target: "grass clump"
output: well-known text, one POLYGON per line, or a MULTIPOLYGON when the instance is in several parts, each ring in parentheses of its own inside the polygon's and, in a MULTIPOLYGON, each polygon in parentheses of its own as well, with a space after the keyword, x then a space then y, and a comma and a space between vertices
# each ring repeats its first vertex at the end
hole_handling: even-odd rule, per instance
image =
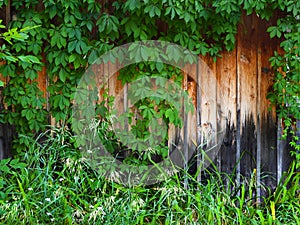
POLYGON ((270 197, 264 199, 261 205, 256 204, 249 186, 245 183, 238 186, 234 184, 233 180, 228 175, 229 184, 223 185, 222 175, 215 172, 208 174, 209 179, 201 183, 196 181, 193 176, 189 175, 190 184, 188 188, 184 189, 183 180, 180 175, 175 175, 158 184, 147 187, 142 186, 126 187, 99 176, 80 156, 80 152, 73 147, 74 140, 71 134, 64 130, 58 130, 53 133, 46 134, 36 140, 28 140, 33 144, 22 154, 17 156, 13 159, 0 160, 0 220, 2 224, 221 224, 300 224, 300 191, 299 184, 300 176, 292 167, 282 185, 280 185, 270 197))

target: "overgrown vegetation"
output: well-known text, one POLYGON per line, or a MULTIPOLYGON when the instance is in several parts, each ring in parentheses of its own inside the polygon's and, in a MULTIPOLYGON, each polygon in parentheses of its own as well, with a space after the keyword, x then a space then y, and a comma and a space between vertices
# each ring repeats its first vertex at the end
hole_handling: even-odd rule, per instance
MULTIPOLYGON (((296 0, 268 0, 256 1, 248 0, 158 1, 136 0, 103 2, 90 0, 77 1, 33 0, 23 1, 11 0, 11 6, 16 14, 15 19, 10 24, 10 31, 1 35, 9 42, 1 48, 1 59, 7 61, 0 69, 1 75, 10 78, 3 91, 6 110, 0 113, 1 123, 10 123, 15 127, 18 134, 14 141, 15 157, 0 161, 0 221, 6 224, 92 224, 270 224, 300 224, 300 197, 299 188, 300 174, 294 171, 299 167, 299 147, 296 143, 297 139, 295 135, 292 144, 295 148, 296 164, 292 164, 282 184, 258 205, 253 197, 255 188, 254 177, 238 186, 227 174, 228 185, 224 184, 217 171, 206 182, 200 183, 185 171, 180 171, 190 178, 190 186, 184 190, 181 177, 176 175, 155 186, 127 188, 98 176, 97 172, 86 163, 76 149, 75 138, 69 131, 69 125, 71 121, 71 109, 76 86, 87 66, 91 64, 102 54, 116 46, 129 42, 141 40, 163 40, 179 44, 197 54, 209 54, 216 59, 223 50, 232 50, 235 45, 235 36, 243 9, 249 14, 255 13, 264 19, 272 18, 274 13, 280 12, 283 16, 278 19, 277 25, 268 29, 271 37, 284 38, 280 46, 285 50, 283 54, 276 52, 270 60, 276 75, 273 92, 268 96, 277 107, 279 116, 284 119, 287 132, 295 119, 300 119, 299 107, 300 73, 299 59, 300 51, 299 25, 300 3, 296 0), (37 79, 42 67, 46 67, 49 81, 49 102, 38 87, 37 79), (46 131, 49 123, 49 114, 64 126, 61 130, 46 131), (37 134, 47 132, 36 139, 37 134)), ((131 81, 141 75, 142 70, 162 75, 175 68, 156 64, 141 64, 125 68, 121 73, 120 77, 123 82, 131 81)), ((153 113, 157 109, 153 104, 152 98, 135 103, 146 120, 136 125, 136 136, 143 138, 148 135, 147 126, 153 113)), ((176 114, 171 114, 165 102, 159 102, 162 119, 180 124, 176 114)), ((113 136, 108 141, 113 152, 117 144, 113 136)), ((176 82, 181 82, 181 71, 174 71, 176 82)), ((107 108, 100 105, 101 112, 105 118, 107 108)), ((8 0, 0 2, 1 6, 7 4, 8 0)), ((144 58, 142 52, 135 57, 144 58)), ((163 156, 166 152, 162 151, 158 153, 163 156)))
MULTIPOLYGON (((89 151, 99 151, 99 146, 103 146, 108 152, 123 161, 126 153, 126 164, 141 164, 148 165, 152 160, 159 161, 169 156, 168 137, 168 130, 171 125, 175 127, 182 128, 183 121, 182 108, 184 107, 187 112, 193 111, 194 107, 187 94, 181 89, 182 71, 174 66, 165 64, 161 62, 143 62, 141 63, 134 63, 121 69, 121 78, 124 83, 128 82, 127 88, 128 108, 126 112, 118 112, 118 107, 122 106, 125 102, 115 102, 115 96, 109 96, 107 92, 103 90, 104 100, 98 104, 93 103, 99 103, 99 91, 98 84, 91 82, 98 79, 93 72, 93 67, 88 69, 77 88, 74 100, 72 127, 73 132, 77 135, 77 145, 89 151), (99 139, 93 139, 95 133, 98 133, 99 139), (125 120, 129 129, 124 128, 125 120), (98 124, 92 127, 91 124, 98 124)), ((147 47, 142 45, 149 51, 154 48, 158 50, 160 44, 155 41, 155 46, 150 47, 150 41, 147 47)), ((171 61, 169 55, 157 50, 161 58, 167 58, 171 61)), ((143 59, 148 58, 149 53, 143 53, 143 59)), ((136 51, 139 51, 140 45, 137 45, 136 51)), ((134 52, 134 56, 139 54, 134 52)), ((130 48, 135 45, 129 45, 130 48)))
MULTIPOLYGON (((25 54, 27 55, 12 55, 10 51, 10 48, 5 45, 7 44, 2 44, 0 51, 0 61, 3 62, 8 62, 8 63, 12 62, 14 63, 33 64, 33 63, 40 64, 40 63, 37 57, 31 55, 25 54)), ((2 39, 3 40, 9 44, 12 45, 14 41, 20 41, 24 43, 24 42, 28 37, 29 36, 25 33, 30 29, 34 29, 36 27, 25 27, 19 30, 16 28, 10 29, 7 31, 0 34, 0 40, 2 39)), ((6 27, 2 24, 2 20, 0 20, 0 29, 5 29, 6 27)), ((2 87, 6 84, 4 82, 0 80, 0 87, 2 87)))
MULTIPOLYGON (((105 4, 98 1, 56 1, 52 0, 36 1, 18 1, 12 0, 11 5, 15 14, 9 28, 16 29, 39 26, 39 29, 32 29, 27 32, 28 42, 16 42, 12 45, 6 46, 7 50, 13 55, 24 55, 31 54, 39 58, 46 67, 49 80, 49 100, 46 107, 46 97, 40 92, 36 80, 43 65, 34 63, 30 65, 25 62, 17 62, 11 61, 1 67, 1 75, 10 77, 10 81, 6 86, 3 93, 7 109, 3 114, 2 122, 13 124, 19 134, 35 134, 44 129, 48 123, 48 115, 51 114, 57 122, 69 123, 72 102, 75 86, 88 65, 109 49, 131 41, 157 39, 179 44, 198 54, 209 54, 216 58, 222 50, 232 50, 235 45, 235 35, 237 31, 237 25, 240 21, 243 9, 249 14, 254 12, 265 20, 281 14, 283 16, 278 19, 277 26, 269 27, 270 37, 284 37, 281 47, 285 50, 284 56, 275 52, 271 62, 275 70, 280 69, 276 77, 273 93, 269 96, 271 101, 278 106, 278 115, 285 119, 288 128, 291 124, 290 115, 299 120, 299 46, 299 2, 295 0, 286 1, 282 0, 263 1, 235 0, 174 1, 151 1, 129 0, 125 2, 121 1, 110 1, 105 4)), ((29 143, 21 136, 14 141, 14 149, 20 151, 29 143)), ((125 81, 132 78, 126 76, 120 76, 125 81)), ((150 67, 149 73, 158 68, 150 67)), ((9 1, 1 1, 2 6, 9 1)), ((130 75, 131 70, 123 72, 130 75)), ((137 57, 143 57, 140 53, 137 57)))
POLYGON ((221 178, 224 174, 207 174, 208 179, 198 183, 194 177, 189 176, 190 184, 187 190, 183 188, 182 180, 178 174, 157 185, 146 187, 139 186, 128 188, 98 176, 98 173, 88 166, 72 145, 74 138, 69 132, 63 129, 53 130, 42 135, 36 140, 26 137, 31 147, 22 152, 18 158, 0 161, 0 221, 4 224, 221 224, 300 224, 300 197, 299 188, 300 174, 290 170, 287 180, 279 186, 275 193, 264 199, 262 205, 256 206, 256 200, 252 195, 255 188, 254 176, 243 182, 237 187, 229 175, 226 176, 229 181, 226 187, 221 178), (241 195, 235 195, 239 191, 241 195))

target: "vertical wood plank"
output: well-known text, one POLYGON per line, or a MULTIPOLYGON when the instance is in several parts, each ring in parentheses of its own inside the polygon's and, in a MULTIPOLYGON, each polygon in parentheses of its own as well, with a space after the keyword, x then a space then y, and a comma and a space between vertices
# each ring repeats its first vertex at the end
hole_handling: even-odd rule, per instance
POLYGON ((10 0, 9 0, 5 8, 5 23, 6 27, 8 27, 11 20, 11 5, 10 0))
POLYGON ((41 90, 43 93, 43 97, 46 98, 47 98, 47 87, 48 83, 47 78, 46 67, 43 67, 41 71, 38 71, 38 77, 36 81, 37 81, 39 90, 41 90))
MULTIPOLYGON (((41 71, 38 71, 38 76, 36 80, 39 90, 43 92, 43 97, 46 101, 46 105, 44 106, 49 113, 50 111, 50 107, 49 98, 50 96, 48 91, 47 90, 47 89, 49 85, 49 80, 46 69, 46 66, 43 66, 41 71)), ((47 118, 48 123, 50 123, 51 127, 54 126, 55 126, 55 118, 51 116, 53 115, 48 115, 47 118)), ((44 64, 45 62, 45 56, 44 54, 42 55, 43 59, 42 60, 44 64)))
MULTIPOLYGON (((127 113, 128 111, 128 83, 125 83, 123 93, 123 103, 124 113, 127 113)), ((128 131, 129 130, 128 121, 127 117, 125 117, 126 121, 125 122, 125 128, 124 126, 125 131, 128 131)))
POLYGON ((187 75, 187 90, 189 98, 189 103, 186 102, 184 103, 189 105, 189 107, 191 103, 194 109, 193 113, 190 109, 187 113, 187 130, 188 134, 187 138, 188 152, 186 155, 187 156, 189 160, 188 165, 188 172, 193 174, 193 175, 197 173, 197 166, 198 152, 198 147, 197 124, 198 126, 197 117, 197 111, 198 91, 199 87, 197 83, 197 69, 198 63, 194 63, 192 64, 186 63, 183 69, 183 70, 187 75))
POLYGON ((236 183, 239 184, 240 184, 241 166, 240 162, 241 154, 241 113, 241 96, 240 77, 237 72, 236 82, 237 84, 237 90, 236 88, 237 95, 236 114, 237 127, 236 136, 236 156, 235 160, 236 168, 236 183))
POLYGON ((281 180, 282 176, 283 158, 283 150, 285 147, 285 141, 281 139, 283 131, 282 126, 282 119, 278 119, 277 124, 277 184, 279 184, 281 180))
POLYGON ((242 46, 241 43, 241 34, 242 36, 241 30, 241 26, 240 24, 238 28, 237 41, 236 39, 237 45, 237 51, 236 60, 237 64, 236 85, 236 120, 237 126, 236 124, 237 129, 236 134, 236 156, 235 160, 236 168, 236 182, 239 186, 240 182, 241 168, 240 160, 241 154, 241 78, 240 67, 238 58, 240 57, 241 53, 240 47, 242 46))
POLYGON ((198 164, 202 170, 210 166, 209 160, 205 160, 205 157, 209 157, 216 165, 219 170, 221 166, 221 160, 217 151, 219 146, 215 146, 218 144, 218 136, 219 128, 218 124, 219 122, 217 113, 218 109, 217 96, 217 89, 216 68, 216 64, 211 57, 207 56, 203 56, 198 64, 198 76, 197 80, 198 86, 198 98, 199 96, 198 105, 198 130, 199 156, 197 160, 198 164), (202 149, 204 154, 200 154, 202 149))
POLYGON ((128 99, 127 99, 126 100, 126 109, 125 106, 125 97, 127 98, 127 97, 128 85, 126 87, 126 90, 123 89, 125 88, 122 84, 122 81, 118 79, 119 73, 119 71, 115 72, 119 66, 117 62, 115 63, 110 63, 112 62, 108 63, 107 68, 108 72, 105 76, 107 80, 108 84, 108 92, 109 96, 111 96, 115 97, 114 104, 114 109, 116 109, 120 116, 122 114, 127 110, 128 110, 128 99), (126 92, 126 97, 125 95, 126 92))
MULTIPOLYGON (((258 84, 260 89, 259 100, 260 123, 259 124, 261 131, 260 139, 261 151, 261 181, 261 185, 266 185, 271 187, 276 185, 276 175, 277 171, 276 164, 277 129, 276 112, 275 107, 271 107, 270 102, 267 98, 267 94, 272 90, 273 81, 274 77, 274 71, 272 71, 269 59, 273 54, 273 51, 276 50, 278 42, 273 39, 271 40, 267 31, 267 28, 275 24, 276 24, 276 20, 271 20, 269 21, 259 21, 258 25, 259 35, 258 33, 259 41, 258 46, 260 53, 258 52, 259 59, 258 72, 260 75, 260 81, 258 84)), ((267 193, 261 188, 261 195, 265 196, 267 193)))
POLYGON ((238 113, 240 113, 239 122, 240 142, 237 151, 237 160, 241 159, 238 168, 243 176, 251 177, 250 176, 256 166, 255 160, 256 158, 256 132, 257 122, 256 118, 257 112, 257 56, 257 38, 256 15, 246 16, 244 12, 243 17, 243 23, 239 26, 237 55, 238 71, 238 98, 240 106, 240 112, 238 108, 238 113))
MULTIPOLYGON (((236 163, 236 149, 237 115, 237 75, 237 66, 236 62, 237 54, 237 47, 231 52, 222 52, 222 58, 217 59, 217 79, 219 88, 217 97, 219 105, 218 108, 219 118, 223 117, 223 121, 226 124, 221 124, 220 129, 226 129, 222 145, 220 149, 221 165, 221 172, 231 175, 234 170, 236 163)), ((228 182, 228 180, 225 181, 228 182)))
POLYGON ((196 159, 197 178, 198 183, 199 182, 201 182, 201 154, 199 146, 201 143, 201 136, 199 132, 201 124, 201 92, 200 85, 202 81, 200 72, 201 70, 201 64, 202 62, 198 60, 197 63, 196 70, 196 74, 197 92, 196 109, 195 114, 196 112, 196 120, 197 124, 196 137, 197 146, 196 159))
MULTIPOLYGON (((183 103, 183 108, 182 108, 184 120, 183 123, 183 135, 182 133, 183 141, 183 146, 184 164, 184 188, 187 189, 188 187, 188 177, 186 173, 187 173, 188 169, 188 148, 188 115, 184 108, 184 102, 183 103)), ((183 88, 186 92, 188 88, 188 76, 186 72, 184 72, 183 87, 183 88)), ((183 98, 182 100, 183 102, 185 100, 183 98)))
MULTIPOLYGON (((116 96, 117 91, 115 85, 116 80, 117 78, 116 76, 112 76, 111 71, 113 66, 111 62, 107 62, 104 66, 104 82, 107 82, 108 91, 108 95, 111 96, 116 96)), ((116 105, 120 105, 119 103, 116 105)))
POLYGON ((261 48, 258 44, 257 57, 257 68, 258 66, 257 73, 258 78, 257 97, 257 144, 256 163, 256 200, 259 205, 261 201, 260 196, 261 198, 261 125, 261 98, 261 48))

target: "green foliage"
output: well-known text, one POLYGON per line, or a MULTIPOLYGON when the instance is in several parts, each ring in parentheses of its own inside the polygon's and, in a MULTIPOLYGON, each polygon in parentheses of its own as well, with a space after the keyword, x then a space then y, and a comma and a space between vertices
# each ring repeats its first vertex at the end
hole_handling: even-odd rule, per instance
MULTIPOLYGON (((119 79, 128 83, 127 89, 128 109, 123 113, 114 111, 114 101, 113 97, 107 94, 107 90, 103 93, 104 101, 97 105, 90 102, 99 102, 98 89, 90 81, 86 73, 83 80, 77 87, 80 91, 76 93, 74 115, 76 119, 73 122, 72 127, 78 138, 78 145, 89 150, 95 149, 103 144, 107 151, 111 153, 114 157, 125 161, 129 164, 142 164, 146 165, 150 164, 154 157, 164 159, 168 156, 169 150, 167 146, 168 140, 168 129, 170 125, 181 128, 183 121, 182 107, 185 107, 186 111, 192 111, 194 107, 188 98, 188 94, 182 90, 181 86, 182 74, 181 70, 173 66, 155 62, 143 62, 132 64, 121 69, 119 79), (93 138, 95 133, 99 134, 100 141, 93 138), (126 158, 121 158, 126 150, 126 158), (94 117, 95 108, 98 116, 94 117), (89 84, 89 90, 85 89, 89 84), (125 126, 125 120, 127 128, 123 129, 125 126), (181 104, 183 100, 186 104, 181 104)), ((134 51, 134 57, 145 57, 144 52, 140 55, 134 51)), ((160 55, 165 58, 166 56, 160 55)))
MULTIPOLYGON (((269 96, 272 102, 278 106, 280 117, 285 118, 294 117, 299 120, 299 9, 299 1, 293 0, 286 1, 282 0, 262 1, 244 0, 210 0, 198 1, 192 0, 182 1, 172 0, 154 1, 144 0, 110 1, 110 4, 104 4, 99 1, 86 0, 82 1, 56 1, 50 0, 21 2, 14 0, 10 2, 17 14, 16 19, 10 23, 10 30, 2 35, 15 44, 2 47, 7 63, 1 67, 1 73, 5 76, 9 76, 10 80, 3 93, 5 97, 4 100, 9 109, 4 112, 3 122, 8 122, 14 125, 19 134, 37 133, 41 131, 48 122, 47 115, 51 114, 57 122, 69 123, 73 97, 76 85, 87 66, 91 64, 102 54, 114 47, 126 43, 141 40, 163 40, 178 44, 197 54, 209 54, 216 58, 222 50, 232 50, 235 45, 235 36, 237 32, 237 25, 240 21, 243 9, 249 14, 254 12, 262 18, 267 19, 271 18, 274 12, 281 12, 282 16, 278 21, 277 25, 268 29, 271 37, 279 37, 284 38, 281 45, 285 52, 283 56, 276 53, 270 62, 275 69, 281 68, 276 77, 273 94, 269 96), (38 62, 37 58, 43 62, 46 67, 49 85, 47 90, 49 98, 48 102, 38 88, 36 81, 37 76, 42 67, 38 62), (20 57, 13 57, 17 55, 26 55, 26 58, 20 57), (35 30, 27 28, 39 26, 35 30), (19 40, 26 37, 26 42, 19 40)), ((15 148, 21 151, 26 141, 19 137, 15 142, 15 148)), ((133 80, 125 75, 130 73, 130 66, 121 77, 123 82, 133 80)), ((147 106, 138 106, 145 114, 151 112, 150 102, 147 106)), ((176 120, 170 110, 165 110, 165 117, 172 121, 176 120)), ((159 75, 168 72, 167 68, 156 65, 159 75)), ((145 58, 145 51, 138 53, 135 57, 145 58)), ((1 1, 1 7, 5 5, 8 1, 1 1)), ((176 57, 176 49, 172 54, 176 57)))
MULTIPOLYGON (((12 62, 16 62, 24 64, 29 64, 29 65, 34 63, 39 64, 41 64, 40 63, 37 57, 30 55, 22 56, 24 55, 14 55, 10 52, 8 46, 7 48, 6 44, 2 44, 0 48, 0 61, 4 61, 8 63, 12 62)), ((8 44, 12 45, 14 40, 15 41, 20 41, 24 43, 24 42, 28 37, 29 36, 25 33, 29 30, 37 27, 26 27, 24 28, 19 30, 16 28, 9 29, 9 30, 0 34, 0 39, 1 39, 5 40, 8 44)), ((0 20, 0 29, 5 29, 5 25, 2 25, 2 20, 0 20)), ((0 80, 0 87, 4 86, 4 82, 0 80)))
MULTIPOLYGON (((17 13, 17 19, 11 22, 9 30, 1 33, 1 38, 7 41, 0 48, 0 58, 6 62, 1 68, 1 74, 9 79, 2 93, 7 107, 1 116, 2 122, 14 125, 19 135, 15 140, 14 148, 21 153, 14 158, 0 161, 0 220, 5 223, 28 224, 42 223, 71 224, 91 223, 96 224, 175 224, 290 224, 299 223, 299 174, 293 170, 287 174, 286 182, 279 186, 274 195, 264 200, 265 207, 255 206, 251 188, 254 182, 251 177, 249 190, 244 184, 237 188, 231 179, 227 188, 217 176, 211 176, 206 185, 198 183, 193 177, 188 178, 195 184, 187 189, 182 188, 180 177, 176 175, 154 187, 127 188, 99 177, 97 173, 84 162, 76 150, 78 146, 74 137, 68 131, 75 88, 88 65, 92 64, 99 56, 114 47, 126 43, 141 40, 163 40, 179 44, 197 54, 209 54, 216 58, 222 50, 232 50, 235 45, 235 37, 243 9, 249 14, 254 12, 264 19, 270 19, 277 10, 283 14, 276 25, 268 29, 272 38, 282 38, 283 55, 276 52, 270 60, 273 67, 277 72, 273 92, 269 96, 270 100, 277 105, 279 117, 284 118, 287 130, 294 131, 288 128, 293 125, 293 118, 299 119, 299 81, 300 30, 299 21, 300 2, 296 0, 223 0, 183 1, 171 0, 155 1, 143 0, 113 1, 109 4, 103 4, 99 1, 90 0, 76 1, 62 0, 22 1, 12 0, 11 5, 17 13), (62 130, 37 141, 31 138, 45 129, 50 113, 58 123, 67 124, 62 130), (48 102, 38 86, 37 78, 44 65, 46 69, 48 82, 48 102), (233 191, 239 191, 241 195, 235 196, 233 191)), ((148 126, 152 118, 157 115, 168 124, 182 125, 175 106, 166 101, 161 101, 152 97, 146 97, 134 103, 139 117, 132 128, 136 137, 145 138, 149 135, 148 126)), ((126 67, 120 73, 120 78, 124 83, 133 81, 148 73, 171 79, 180 84, 182 77, 181 71, 171 66, 157 63, 139 64, 126 67)), ((123 149, 112 132, 109 132, 108 109, 106 104, 102 103, 96 107, 101 123, 98 132, 104 144, 116 155, 123 149)), ((144 50, 131 53, 139 59, 145 59, 149 53, 144 50)), ((152 153, 164 156, 167 150, 161 146, 152 153)), ((179 58, 176 49, 167 49, 176 62, 179 58)), ((148 154, 140 154, 143 158, 138 160, 149 163, 148 154)), ((142 86, 135 88, 142 95, 146 93, 142 86)), ((292 146, 299 150, 296 135, 292 146)), ((128 119, 133 121, 136 115, 131 113, 128 119)), ((0 0, 1 8, 9 2, 0 0)), ((294 152, 299 163, 300 153, 294 152)), ((133 156, 128 163, 135 164, 133 156)), ((163 82, 156 85, 163 87, 163 82)))
POLYGON ((135 148, 133 149, 144 149, 141 151, 136 151, 138 158, 145 162, 150 163, 149 160, 154 155, 159 156, 163 159, 168 156, 169 149, 165 146, 168 140, 167 130, 171 124, 181 128, 183 123, 180 103, 184 97, 187 105, 186 111, 193 111, 193 104, 190 102, 186 93, 181 93, 176 86, 181 88, 181 82, 183 77, 181 70, 173 66, 155 62, 141 62, 143 63, 133 64, 122 69, 127 73, 121 73, 121 77, 118 78, 133 84, 129 88, 128 98, 135 103, 134 104, 130 111, 129 115, 126 115, 129 122, 134 139, 125 135, 123 139, 121 140, 124 145, 129 144, 135 148), (174 83, 165 83, 170 79, 174 81, 174 83), (156 143, 154 142, 161 138, 161 143, 156 143), (132 139, 136 143, 129 143, 132 139), (145 144, 146 143, 151 146, 151 149, 145 144), (134 140, 144 140, 141 142, 134 140), (161 119, 161 123, 157 122, 161 119))
POLYGON ((292 135, 293 139, 291 142, 292 147, 296 150, 292 153, 296 156, 299 168, 300 164, 300 160, 299 151, 300 147, 297 143, 299 137, 296 136, 294 130, 295 120, 300 120, 300 46, 300 5, 299 1, 278 1, 277 6, 278 7, 285 12, 285 17, 277 19, 277 25, 267 28, 271 38, 276 37, 283 38, 280 47, 284 50, 284 54, 280 54, 276 51, 274 52, 274 56, 270 58, 271 66, 274 68, 276 75, 275 81, 273 87, 273 91, 268 96, 272 103, 276 104, 279 117, 283 119, 285 126, 284 132, 284 137, 286 137, 288 133, 292 135))
MULTIPOLYGON (((3 77, 9 77, 9 84, 5 85, 2 95, 9 96, 5 102, 6 105, 9 110, 4 110, 4 116, 0 118, 5 120, 0 122, 7 122, 16 125, 17 129, 20 133, 25 133, 29 130, 38 130, 45 125, 45 119, 46 113, 38 110, 42 109, 45 102, 41 97, 42 95, 41 91, 37 88, 37 84, 35 80, 37 77, 37 70, 41 70, 42 66, 38 57, 25 53, 11 51, 11 47, 17 45, 24 46, 29 36, 28 32, 35 30, 38 26, 25 26, 19 29, 17 28, 12 28, 5 32, 1 33, 0 37, 7 42, 7 43, 2 44, 0 54, 0 60, 5 62, 5 64, 1 66, 0 70, 3 77), (8 43, 9 46, 5 45, 8 43)), ((27 144, 21 138, 18 143, 21 145, 27 144)), ((5 28, 2 24, 0 20, 0 28, 5 28)), ((0 86, 4 86, 4 82, 0 81, 0 86)))
MULTIPOLYGON (((299 182, 300 176, 296 174, 293 166, 282 183, 271 196, 264 199, 262 205, 257 205, 250 189, 255 189, 255 176, 243 182, 240 186, 234 186, 234 179, 227 175, 227 185, 224 184, 219 173, 205 171, 208 180, 203 180, 201 184, 193 177, 189 176, 190 185, 185 189, 181 181, 180 173, 168 178, 161 183, 147 187, 138 186, 129 188, 103 178, 84 161, 78 151, 74 150, 74 138, 65 128, 59 129, 53 129, 35 139, 27 137, 30 147, 15 159, 7 159, 0 161, 0 221, 5 224, 258 224, 299 224, 300 215, 299 194, 299 182), (235 194, 240 191, 240 196, 235 194)), ((185 175, 185 171, 180 172, 185 175)))

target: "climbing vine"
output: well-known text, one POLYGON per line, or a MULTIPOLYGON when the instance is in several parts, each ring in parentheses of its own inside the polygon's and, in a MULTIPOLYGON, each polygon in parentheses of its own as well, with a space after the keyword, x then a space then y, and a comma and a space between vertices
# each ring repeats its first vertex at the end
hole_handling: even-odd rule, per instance
POLYGON ((291 153, 295 155, 298 169, 300 166, 300 144, 299 136, 295 135, 296 120, 300 120, 300 1, 283 1, 279 7, 286 12, 286 16, 277 20, 277 26, 273 26, 268 29, 272 38, 276 36, 279 38, 283 37, 283 41, 281 42, 280 46, 284 51, 283 55, 275 51, 274 56, 270 58, 271 65, 276 71, 275 81, 273 86, 274 90, 268 96, 271 101, 276 104, 279 117, 283 119, 285 127, 283 137, 287 137, 290 133, 292 137, 290 144, 296 150, 291 153))
MULTIPOLYGON (((0 68, 2 75, 10 78, 3 92, 5 104, 8 108, 3 113, 2 122, 8 122, 14 125, 19 134, 34 134, 44 129, 49 122, 50 113, 57 121, 69 124, 72 103, 75 88, 86 67, 94 62, 101 55, 116 46, 139 40, 163 40, 178 44, 189 49, 194 53, 203 55, 208 54, 216 59, 223 50, 229 51, 234 49, 238 25, 243 9, 248 14, 255 13, 263 19, 269 19, 277 12, 282 12, 282 17, 278 19, 277 26, 269 27, 270 37, 283 37, 281 45, 284 51, 283 55, 276 51, 271 59, 271 64, 276 71, 276 79, 274 83, 274 91, 269 96, 270 100, 278 106, 279 117, 300 119, 299 106, 299 88, 300 84, 299 65, 300 28, 299 24, 300 4, 298 0, 262 0, 258 1, 250 0, 181 0, 126 0, 105 1, 85 0, 27 0, 23 1, 11 0, 11 7, 16 14, 10 24, 10 28, 24 29, 26 27, 38 27, 27 32, 28 37, 26 43, 18 41, 8 47, 11 54, 30 54, 36 56, 43 64, 34 63, 30 64, 9 61, 0 68), (48 92, 49 99, 39 90, 37 81, 38 73, 44 65, 46 67, 49 83, 48 92)), ((21 151, 26 143, 26 139, 20 136, 15 142, 15 149, 21 151)), ((123 81, 131 79, 121 74, 123 81)), ((286 119, 286 124, 290 126, 291 120, 286 119)))

